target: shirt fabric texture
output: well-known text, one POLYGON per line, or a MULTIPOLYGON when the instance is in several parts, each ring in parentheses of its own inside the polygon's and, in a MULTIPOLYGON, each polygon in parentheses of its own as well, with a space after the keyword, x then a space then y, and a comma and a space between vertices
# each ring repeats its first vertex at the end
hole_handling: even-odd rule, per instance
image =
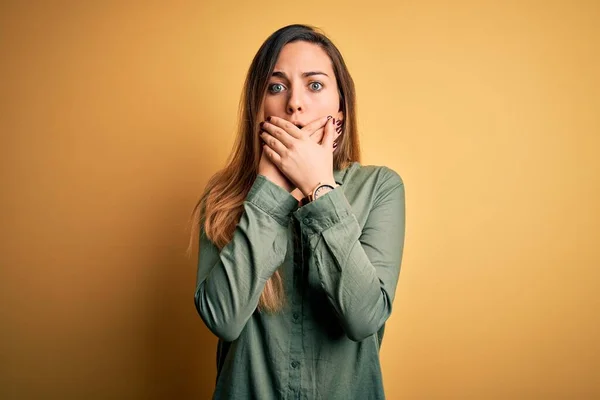
POLYGON ((337 187, 302 207, 289 192, 258 174, 244 202, 244 209, 230 242, 220 251, 206 236, 201 225, 195 305, 206 326, 219 338, 217 350, 217 378, 213 399, 249 399, 364 400, 385 398, 379 356, 386 320, 390 316, 401 265, 405 231, 405 194, 403 180, 394 170, 384 166, 362 165, 356 161, 345 169, 333 171, 337 187), (257 303, 266 282, 278 268, 282 275, 287 303, 281 312, 273 314, 257 311, 257 303))

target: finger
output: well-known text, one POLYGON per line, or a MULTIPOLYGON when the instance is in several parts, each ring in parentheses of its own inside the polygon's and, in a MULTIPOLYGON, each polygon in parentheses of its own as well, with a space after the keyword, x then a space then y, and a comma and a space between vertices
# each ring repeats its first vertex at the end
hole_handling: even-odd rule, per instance
POLYGON ((317 134, 322 133, 324 128, 320 128, 315 131, 309 134, 309 137, 314 137, 312 136, 317 137, 314 135, 319 135, 317 134))
MULTIPOLYGON (((285 133, 286 134, 296 139, 302 138, 303 134, 298 127, 292 123, 282 118, 272 116, 267 118, 266 122, 264 122, 263 129, 264 129, 270 132, 273 131, 269 129, 265 129, 265 127, 269 128, 274 127, 278 128, 281 134, 285 133)), ((285 144, 286 144, 282 138, 278 137, 285 144)))
POLYGON ((281 156, 278 154, 266 144, 264 144, 263 147, 263 151, 267 156, 273 163, 275 166, 280 167, 281 163, 281 156))
POLYGON ((282 155, 284 151, 288 150, 287 149, 284 144, 275 137, 266 132, 262 131, 260 135, 261 138, 268 147, 279 155, 282 155))
POLYGON ((336 130, 335 137, 335 138, 333 142, 333 147, 335 148, 339 144, 341 133, 342 135, 343 129, 338 123, 338 121, 336 121, 335 127, 336 125, 335 132, 336 130))
POLYGON ((324 128, 324 127, 328 120, 328 116, 324 116, 317 119, 308 124, 301 129, 301 131, 306 132, 313 133, 317 131, 319 129, 324 128))
POLYGON ((324 132, 324 128, 321 128, 316 131, 310 134, 309 137, 315 142, 321 144, 324 132))
POLYGON ((335 139, 334 138, 333 142, 332 146, 334 150, 338 146, 339 142, 339 138, 341 134, 341 131, 337 131, 337 129, 336 128, 335 139))
MULTIPOLYGON (((260 123, 261 131, 261 136, 263 131, 265 132, 281 142, 284 147, 288 148, 292 145, 295 138, 283 129, 271 123, 265 121, 260 123)), ((295 129, 299 129, 298 128, 294 126, 295 129)), ((273 148, 276 150, 278 148, 273 148)))
POLYGON ((324 136, 322 142, 322 146, 332 150, 333 148, 333 142, 335 134, 335 120, 336 119, 332 118, 331 119, 330 118, 325 126, 324 132, 324 136))

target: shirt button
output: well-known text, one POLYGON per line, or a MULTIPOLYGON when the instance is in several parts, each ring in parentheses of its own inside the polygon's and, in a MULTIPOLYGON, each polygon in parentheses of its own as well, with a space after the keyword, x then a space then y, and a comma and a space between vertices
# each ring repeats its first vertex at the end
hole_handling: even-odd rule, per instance
POLYGON ((293 369, 294 368, 297 368, 299 366, 299 362, 297 361, 292 361, 291 365, 293 369))
POLYGON ((308 224, 306 225, 310 224, 311 220, 310 218, 304 218, 303 220, 304 224, 308 224))
POLYGON ((295 312, 294 311, 293 316, 294 320, 297 320, 299 317, 299 313, 295 312))

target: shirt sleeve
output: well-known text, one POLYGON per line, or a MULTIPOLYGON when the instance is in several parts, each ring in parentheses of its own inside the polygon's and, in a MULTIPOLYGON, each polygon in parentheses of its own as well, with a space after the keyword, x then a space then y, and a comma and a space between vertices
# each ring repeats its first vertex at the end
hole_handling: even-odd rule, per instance
POLYGON ((405 194, 403 181, 399 175, 390 168, 382 167, 384 171, 365 224, 362 230, 341 187, 336 188, 303 207, 294 213, 301 223, 301 228, 308 242, 312 256, 309 263, 317 269, 321 284, 338 316, 345 333, 351 340, 360 341, 377 332, 383 325, 391 313, 392 305, 399 276, 404 244, 405 226, 405 194))
POLYGON ((287 231, 291 212, 298 206, 298 201, 287 191, 259 174, 244 201, 244 210, 236 227, 231 241, 219 251, 218 247, 206 237, 203 224, 200 228, 200 236, 195 305, 199 314, 209 329, 217 336, 226 341, 233 341, 238 337, 257 306, 261 294, 266 282, 284 261, 287 250, 287 231))

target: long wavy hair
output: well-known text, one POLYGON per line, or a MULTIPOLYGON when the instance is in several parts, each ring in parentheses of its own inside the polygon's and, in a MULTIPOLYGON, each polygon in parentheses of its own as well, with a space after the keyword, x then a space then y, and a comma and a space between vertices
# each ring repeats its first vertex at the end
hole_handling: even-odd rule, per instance
MULTIPOLYGON (((356 120, 356 99, 354 83, 341 54, 334 44, 317 28, 307 25, 294 24, 282 28, 271 34, 261 46, 252 61, 246 77, 239 105, 237 134, 232 151, 226 162, 226 166, 211 177, 191 215, 191 232, 187 255, 191 256, 194 244, 199 242, 199 234, 203 234, 221 250, 231 240, 244 209, 244 201, 257 176, 258 167, 262 151, 259 125, 269 78, 272 74, 281 50, 289 42, 303 41, 319 45, 328 55, 331 60, 339 90, 340 108, 344 116, 343 130, 337 141, 338 145, 333 157, 334 169, 343 169, 355 161, 360 162, 360 151, 356 120)), ((266 283, 260 297, 258 305, 259 311, 274 312, 281 310, 286 300, 281 273, 278 269, 266 283)))

